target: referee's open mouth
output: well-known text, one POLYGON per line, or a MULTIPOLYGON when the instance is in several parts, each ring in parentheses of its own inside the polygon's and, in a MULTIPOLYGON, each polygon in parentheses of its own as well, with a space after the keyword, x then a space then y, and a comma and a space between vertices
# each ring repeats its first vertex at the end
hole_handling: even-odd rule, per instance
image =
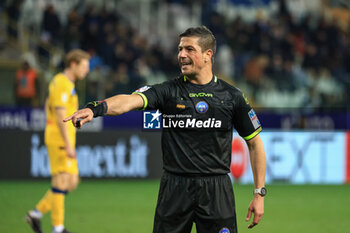
POLYGON ((182 69, 188 68, 188 67, 192 66, 193 63, 191 62, 181 62, 180 65, 182 69))

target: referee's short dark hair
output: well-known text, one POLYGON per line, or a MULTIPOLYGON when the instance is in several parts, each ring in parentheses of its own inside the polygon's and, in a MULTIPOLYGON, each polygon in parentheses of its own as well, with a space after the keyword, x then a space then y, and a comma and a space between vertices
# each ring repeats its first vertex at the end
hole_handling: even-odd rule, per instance
POLYGON ((212 62, 214 62, 214 55, 216 51, 216 40, 212 32, 205 26, 202 26, 198 27, 193 27, 189 28, 184 32, 179 35, 179 38, 186 37, 199 37, 198 43, 202 50, 202 52, 207 51, 205 50, 211 49, 213 52, 212 62))

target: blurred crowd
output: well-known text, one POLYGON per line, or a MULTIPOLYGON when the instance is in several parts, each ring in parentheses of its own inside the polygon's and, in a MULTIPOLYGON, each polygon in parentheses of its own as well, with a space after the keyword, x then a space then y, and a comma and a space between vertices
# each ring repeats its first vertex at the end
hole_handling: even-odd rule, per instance
MULTIPOLYGON (((273 17, 266 17, 258 11, 255 22, 249 22, 238 16, 231 20, 220 13, 210 10, 210 6, 203 4, 202 23, 212 30, 217 39, 217 53, 215 59, 215 72, 218 76, 240 88, 249 98, 255 106, 265 108, 293 108, 306 107, 315 108, 346 107, 350 96, 346 91, 350 84, 350 68, 347 64, 350 58, 350 39, 349 28, 335 18, 327 18, 321 14, 317 16, 306 15, 296 18, 288 10, 283 0, 273 17)), ((76 48, 81 48, 89 52, 92 57, 90 66, 91 70, 87 80, 86 93, 86 101, 98 98, 101 91, 107 96, 122 93, 129 93, 143 85, 157 83, 176 77, 179 73, 176 58, 176 43, 170 53, 158 44, 150 43, 147 37, 142 36, 124 19, 119 15, 118 11, 109 11, 91 6, 81 10, 78 6, 70 10, 67 16, 67 23, 63 24, 60 20, 53 5, 48 4, 43 14, 40 35, 43 46, 50 44, 61 47, 66 51, 76 48)), ((39 46, 37 53, 43 58, 51 55, 39 46)), ((6 9, 17 17, 21 13, 11 9, 6 9)), ((208 4, 209 1, 201 1, 208 4)))
POLYGON ((350 36, 348 27, 344 28, 344 24, 335 18, 327 19, 323 16, 313 17, 306 15, 298 19, 293 16, 282 1, 276 15, 270 19, 258 14, 255 23, 245 23, 240 16, 228 23, 222 15, 213 13, 208 24, 215 33, 219 42, 219 47, 217 57, 219 66, 224 74, 233 78, 237 85, 245 91, 247 96, 251 96, 257 106, 271 108, 277 107, 290 108, 308 107, 313 108, 333 108, 346 107, 349 100, 349 95, 346 90, 350 87, 350 69, 347 64, 350 57, 350 36), (225 70, 225 67, 232 67, 232 69, 225 70))
MULTIPOLYGON (((66 26, 61 25, 55 12, 53 5, 49 5, 44 12, 42 27, 42 37, 46 43, 51 43, 58 46, 62 46, 66 52, 75 48, 81 48, 89 52, 91 56, 90 71, 88 78, 86 93, 86 101, 95 100, 98 96, 99 88, 104 88, 105 96, 110 96, 116 94, 129 93, 141 86, 146 84, 152 84, 164 81, 167 79, 166 73, 172 76, 177 72, 175 57, 169 57, 164 54, 159 46, 148 43, 147 39, 140 36, 134 28, 120 18, 117 12, 109 12, 104 9, 99 10, 92 6, 88 7, 81 13, 77 6, 69 12, 66 26)), ((40 56, 48 56, 48 54, 39 50, 40 56)))

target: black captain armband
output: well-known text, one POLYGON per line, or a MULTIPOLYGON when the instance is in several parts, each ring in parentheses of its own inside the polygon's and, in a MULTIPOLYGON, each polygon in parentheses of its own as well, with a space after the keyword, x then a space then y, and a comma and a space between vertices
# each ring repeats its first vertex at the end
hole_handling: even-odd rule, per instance
POLYGON ((92 111, 94 115, 93 115, 94 117, 103 116, 107 113, 107 108, 108 110, 107 103, 104 101, 92 101, 94 102, 90 102, 85 105, 85 108, 90 108, 92 111))

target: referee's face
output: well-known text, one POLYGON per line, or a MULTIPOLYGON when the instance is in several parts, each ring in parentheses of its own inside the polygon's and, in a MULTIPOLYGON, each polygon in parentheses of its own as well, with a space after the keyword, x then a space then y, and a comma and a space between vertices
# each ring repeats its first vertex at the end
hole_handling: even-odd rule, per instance
POLYGON ((206 64, 204 54, 201 48, 198 44, 199 37, 182 37, 178 46, 178 61, 182 74, 188 76, 195 76, 200 73, 200 72, 206 64))

